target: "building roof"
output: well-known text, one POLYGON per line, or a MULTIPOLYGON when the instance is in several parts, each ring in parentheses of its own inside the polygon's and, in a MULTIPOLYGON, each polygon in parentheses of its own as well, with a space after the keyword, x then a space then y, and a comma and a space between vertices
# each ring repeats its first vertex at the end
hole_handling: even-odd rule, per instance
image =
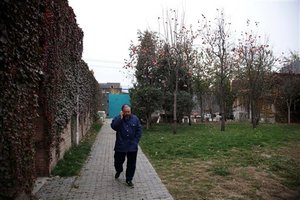
POLYGON ((113 88, 121 88, 121 87, 120 83, 115 83, 112 82, 108 83, 99 83, 100 87, 100 88, 104 89, 113 88))

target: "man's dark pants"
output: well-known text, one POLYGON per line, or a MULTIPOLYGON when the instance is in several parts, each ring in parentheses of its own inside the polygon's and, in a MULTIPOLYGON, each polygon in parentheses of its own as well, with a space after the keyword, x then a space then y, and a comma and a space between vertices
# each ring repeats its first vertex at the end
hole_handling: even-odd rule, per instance
POLYGON ((125 160, 125 157, 127 157, 127 161, 126 176, 126 181, 132 181, 135 172, 136 166, 137 151, 133 152, 119 152, 115 151, 114 158, 114 162, 115 170, 118 172, 122 172, 123 170, 123 164, 125 160))

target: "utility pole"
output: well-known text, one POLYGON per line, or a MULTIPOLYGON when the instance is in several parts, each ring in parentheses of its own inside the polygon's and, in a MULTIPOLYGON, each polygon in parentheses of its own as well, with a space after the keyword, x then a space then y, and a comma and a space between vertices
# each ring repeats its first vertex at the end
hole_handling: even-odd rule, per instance
POLYGON ((76 102, 76 142, 75 140, 77 146, 79 143, 79 112, 80 114, 79 109, 79 67, 78 65, 77 76, 77 87, 76 102))

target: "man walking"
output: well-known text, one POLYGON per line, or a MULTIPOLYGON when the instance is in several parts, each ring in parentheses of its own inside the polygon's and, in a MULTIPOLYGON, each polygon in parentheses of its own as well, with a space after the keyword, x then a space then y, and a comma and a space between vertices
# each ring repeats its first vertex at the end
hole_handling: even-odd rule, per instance
POLYGON ((129 105, 125 104, 121 108, 120 115, 116 116, 112 121, 111 128, 116 131, 116 138, 114 150, 115 151, 114 158, 114 166, 116 171, 115 178, 117 179, 120 175, 123 170, 123 164, 125 160, 125 156, 127 159, 126 178, 126 182, 128 186, 133 187, 132 179, 133 179, 136 167, 136 163, 138 147, 138 144, 142 134, 142 128, 139 120, 136 115, 131 114, 131 109, 129 105))

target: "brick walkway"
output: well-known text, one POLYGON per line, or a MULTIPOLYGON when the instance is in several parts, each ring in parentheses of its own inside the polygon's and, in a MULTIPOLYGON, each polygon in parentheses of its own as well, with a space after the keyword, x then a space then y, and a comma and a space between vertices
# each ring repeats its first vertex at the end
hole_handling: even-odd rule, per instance
MULTIPOLYGON (((166 199, 170 200, 173 199, 169 192, 163 184, 152 166, 142 151, 139 149, 136 172, 133 181, 136 187, 130 188, 125 183, 124 171, 116 181, 114 177, 115 171, 113 165, 113 161, 115 133, 110 127, 110 120, 107 120, 98 135, 89 158, 82 170, 80 176, 76 177, 63 178, 57 177, 50 178, 35 195, 43 200, 63 200, 67 199, 88 200, 106 200, 120 199, 125 200, 129 199, 144 200, 166 199)), ((124 170, 126 169, 126 163, 124 163, 124 170)))

